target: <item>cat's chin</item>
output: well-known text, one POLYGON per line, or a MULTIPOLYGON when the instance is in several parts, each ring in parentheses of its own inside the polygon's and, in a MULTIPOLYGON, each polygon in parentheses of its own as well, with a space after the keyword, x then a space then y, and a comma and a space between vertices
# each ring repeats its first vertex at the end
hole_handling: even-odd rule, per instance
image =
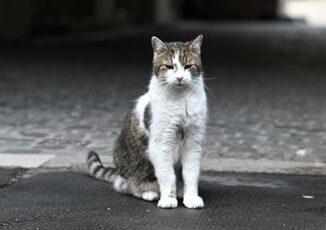
POLYGON ((167 88, 169 89, 176 90, 180 90, 189 88, 190 86, 189 84, 181 83, 183 84, 176 83, 172 83, 174 84, 169 84, 167 88))
POLYGON ((190 86, 188 84, 182 83, 177 83, 172 85, 174 86, 174 87, 178 89, 188 88, 190 86))

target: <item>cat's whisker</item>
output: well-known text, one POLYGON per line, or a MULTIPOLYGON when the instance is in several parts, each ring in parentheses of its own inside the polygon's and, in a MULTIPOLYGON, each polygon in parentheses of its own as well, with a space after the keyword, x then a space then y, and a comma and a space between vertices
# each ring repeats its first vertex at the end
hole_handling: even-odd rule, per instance
POLYGON ((164 79, 165 80, 159 81, 160 86, 164 87, 168 87, 169 83, 164 79))
POLYGON ((218 78, 205 78, 204 81, 205 81, 208 80, 206 81, 214 80, 218 80, 218 78))
POLYGON ((208 87, 208 86, 204 84, 204 87, 205 89, 212 98, 214 98, 214 96, 211 91, 208 87))
POLYGON ((217 80, 221 78, 217 77, 205 77, 202 79, 207 80, 217 80))

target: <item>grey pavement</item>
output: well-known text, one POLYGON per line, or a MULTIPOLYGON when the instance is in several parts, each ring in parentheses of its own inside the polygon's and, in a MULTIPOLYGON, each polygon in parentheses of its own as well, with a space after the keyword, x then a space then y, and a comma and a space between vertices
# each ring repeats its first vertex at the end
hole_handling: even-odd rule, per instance
POLYGON ((263 230, 267 229, 288 230, 322 230, 326 229, 326 189, 325 176, 300 176, 286 175, 225 173, 207 172, 200 179, 200 192, 206 203, 205 209, 193 210, 184 208, 180 200, 178 209, 166 210, 157 208, 155 203, 148 202, 115 192, 110 185, 104 182, 92 179, 82 172, 62 171, 60 172, 47 172, 28 177, 9 186, 0 189, 0 229, 25 229, 119 229, 214 229, 263 230))
POLYGON ((204 34, 203 56, 207 81, 210 108, 206 149, 206 159, 264 160, 311 163, 326 163, 326 64, 326 29, 310 27, 304 24, 279 23, 227 23, 221 24, 179 23, 172 27, 154 28, 150 27, 137 30, 129 30, 118 33, 102 33, 50 38, 36 38, 27 43, 14 46, 0 45, 0 154, 54 154, 60 156, 82 156, 90 149, 96 150, 102 155, 110 155, 110 151, 121 126, 124 116, 134 99, 145 91, 151 71, 151 54, 150 37, 154 34, 166 40, 177 40, 189 39, 200 33, 204 34))

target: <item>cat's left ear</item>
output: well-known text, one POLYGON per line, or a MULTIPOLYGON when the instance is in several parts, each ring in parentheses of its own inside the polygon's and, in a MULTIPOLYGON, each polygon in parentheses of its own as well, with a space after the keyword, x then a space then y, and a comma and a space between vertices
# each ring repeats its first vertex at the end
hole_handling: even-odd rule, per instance
POLYGON ((167 48, 166 44, 158 38, 155 36, 154 35, 151 39, 153 50, 155 55, 156 54, 160 54, 164 52, 167 48))
POLYGON ((191 48, 193 52, 199 55, 201 52, 201 48, 203 37, 203 35, 198 35, 200 36, 197 36, 194 40, 190 41, 190 50, 191 48))

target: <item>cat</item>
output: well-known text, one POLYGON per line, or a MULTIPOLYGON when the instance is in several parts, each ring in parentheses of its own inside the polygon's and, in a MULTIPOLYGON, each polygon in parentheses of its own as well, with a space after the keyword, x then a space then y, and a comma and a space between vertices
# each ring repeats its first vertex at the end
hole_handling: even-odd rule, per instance
POLYGON ((90 176, 112 183, 115 190, 122 193, 131 194, 139 198, 149 201, 158 200, 157 206, 161 208, 175 208, 179 205, 177 198, 183 198, 183 205, 188 208, 204 208, 204 201, 198 194, 198 183, 206 124, 207 109, 201 57, 201 47, 204 36, 200 35, 193 40, 186 42, 164 42, 155 36, 151 39, 153 50, 153 72, 147 92, 138 99, 133 109, 128 113, 121 132, 115 144, 113 152, 114 168, 107 168, 103 166, 98 155, 92 151, 88 154, 87 162, 90 176))

